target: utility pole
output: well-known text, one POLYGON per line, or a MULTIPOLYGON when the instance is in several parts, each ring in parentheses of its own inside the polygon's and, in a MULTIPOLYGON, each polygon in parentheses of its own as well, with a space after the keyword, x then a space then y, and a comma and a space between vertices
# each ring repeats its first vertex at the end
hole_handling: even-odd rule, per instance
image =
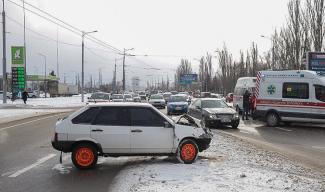
POLYGON ((59 72, 59 32, 57 27, 57 45, 56 50, 57 64, 57 77, 59 78, 60 77, 59 72))
POLYGON ((7 84, 6 61, 6 30, 5 13, 4 0, 2 0, 3 4, 2 21, 3 21, 2 24, 3 32, 2 30, 3 36, 3 102, 4 104, 7 103, 7 84))
POLYGON ((135 48, 127 49, 124 48, 123 57, 123 81, 122 79, 123 83, 123 93, 124 93, 126 89, 125 78, 125 62, 126 52, 130 50, 133 50, 135 48))
POLYGON ((25 85, 24 86, 26 90, 27 82, 26 84, 27 77, 26 79, 27 75, 27 71, 26 73, 27 69, 26 71, 27 67, 27 60, 26 51, 27 53, 26 48, 26 21, 25 6, 25 0, 23 0, 23 16, 24 20, 23 18, 24 22, 24 60, 25 64, 24 62, 25 65, 24 70, 25 74, 24 75, 25 81, 24 83, 25 85))
POLYGON ((116 58, 115 60, 115 68, 113 78, 113 93, 116 93, 116 58))
POLYGON ((44 88, 45 98, 47 98, 47 81, 46 83, 47 79, 47 65, 46 56, 40 53, 38 53, 40 56, 44 58, 45 65, 44 78, 44 88))
POLYGON ((82 68, 81 77, 82 75, 81 80, 81 101, 84 102, 84 39, 86 35, 92 33, 96 33, 97 31, 86 32, 82 31, 82 68))

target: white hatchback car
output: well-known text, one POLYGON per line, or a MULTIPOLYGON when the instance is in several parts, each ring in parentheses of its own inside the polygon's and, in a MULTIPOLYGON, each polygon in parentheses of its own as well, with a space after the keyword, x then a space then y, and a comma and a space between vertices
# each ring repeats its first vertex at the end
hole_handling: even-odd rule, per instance
POLYGON ((86 106, 67 117, 58 121, 56 125, 54 136, 52 140, 52 146, 56 149, 63 152, 72 152, 72 161, 77 168, 82 169, 87 169, 92 168, 96 165, 98 156, 109 156, 113 157, 124 156, 144 156, 151 155, 155 156, 176 155, 179 161, 186 164, 192 163, 196 160, 198 153, 208 148, 212 138, 212 135, 209 129, 201 128, 199 123, 194 123, 195 120, 186 115, 180 118, 176 123, 151 105, 147 103, 105 103, 100 104, 95 104, 86 106))

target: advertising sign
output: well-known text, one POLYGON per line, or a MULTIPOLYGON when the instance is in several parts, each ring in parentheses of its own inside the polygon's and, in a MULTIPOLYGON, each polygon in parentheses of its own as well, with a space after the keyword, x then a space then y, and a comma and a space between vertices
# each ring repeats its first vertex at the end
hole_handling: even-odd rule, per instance
POLYGON ((194 82, 197 82, 198 80, 198 75, 196 74, 181 74, 180 77, 180 82, 178 83, 186 85, 191 84, 194 82))
POLYGON ((320 74, 325 75, 325 52, 309 52, 307 56, 307 69, 310 70, 315 71, 320 74))
POLYGON ((12 91, 13 93, 17 93, 24 90, 25 88, 25 64, 24 47, 20 47, 16 46, 15 47, 11 47, 12 68, 12 91))

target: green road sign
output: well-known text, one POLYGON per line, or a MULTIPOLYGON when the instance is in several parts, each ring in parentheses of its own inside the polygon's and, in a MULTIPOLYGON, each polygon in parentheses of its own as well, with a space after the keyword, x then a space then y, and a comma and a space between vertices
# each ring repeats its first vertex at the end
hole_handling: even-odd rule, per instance
POLYGON ((19 46, 19 47, 17 46, 13 46, 15 47, 11 47, 12 64, 13 65, 25 65, 25 63, 24 58, 25 60, 24 53, 24 47, 19 46))

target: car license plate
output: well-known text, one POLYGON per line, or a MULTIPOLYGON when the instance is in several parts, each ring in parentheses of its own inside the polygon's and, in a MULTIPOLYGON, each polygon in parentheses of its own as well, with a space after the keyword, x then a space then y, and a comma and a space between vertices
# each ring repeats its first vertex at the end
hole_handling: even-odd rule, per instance
POLYGON ((174 109, 178 110, 182 110, 182 107, 177 107, 174 109))
POLYGON ((221 122, 224 123, 230 123, 231 121, 231 119, 227 117, 221 117, 221 122))

